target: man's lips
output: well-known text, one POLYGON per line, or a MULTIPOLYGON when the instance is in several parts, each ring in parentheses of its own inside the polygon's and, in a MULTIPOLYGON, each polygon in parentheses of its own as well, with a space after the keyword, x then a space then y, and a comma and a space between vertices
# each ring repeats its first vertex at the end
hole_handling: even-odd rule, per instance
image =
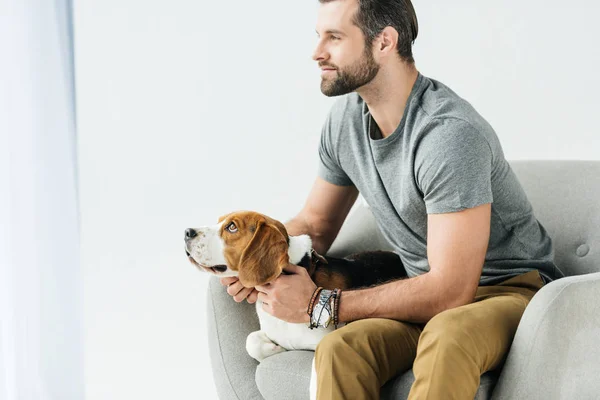
POLYGON ((322 74, 322 76, 328 74, 334 73, 336 70, 332 68, 322 68, 321 76, 322 74))

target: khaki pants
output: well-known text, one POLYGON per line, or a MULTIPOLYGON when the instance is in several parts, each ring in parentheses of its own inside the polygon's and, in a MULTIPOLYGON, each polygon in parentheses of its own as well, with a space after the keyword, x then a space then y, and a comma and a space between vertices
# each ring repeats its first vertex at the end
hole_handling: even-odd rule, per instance
POLYGON ((409 400, 438 399, 473 399, 479 386, 480 375, 499 366, 509 349, 523 312, 533 296, 544 284, 537 270, 507 280, 497 285, 479 287, 473 303, 445 311, 435 316, 425 326, 392 320, 376 318, 355 321, 327 335, 319 344, 315 353, 315 367, 317 374, 317 398, 321 400, 330 399, 341 400, 368 399, 379 400, 381 386, 390 379, 412 367, 416 378, 409 395, 409 400))

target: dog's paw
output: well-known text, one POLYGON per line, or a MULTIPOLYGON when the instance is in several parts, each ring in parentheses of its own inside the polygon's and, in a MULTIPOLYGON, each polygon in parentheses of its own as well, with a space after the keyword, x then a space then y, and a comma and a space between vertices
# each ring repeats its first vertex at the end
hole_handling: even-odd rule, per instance
POLYGON ((271 341, 265 333, 261 331, 256 331, 249 334, 246 341, 246 349, 249 355, 255 359, 260 362, 266 358, 273 355, 286 351, 284 348, 271 341))

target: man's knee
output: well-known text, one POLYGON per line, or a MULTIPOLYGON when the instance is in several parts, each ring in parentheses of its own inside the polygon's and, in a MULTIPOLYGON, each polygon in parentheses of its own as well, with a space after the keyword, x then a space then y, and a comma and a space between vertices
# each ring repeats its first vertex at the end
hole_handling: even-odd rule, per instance
POLYGON ((333 354, 337 352, 344 351, 343 349, 346 349, 351 346, 351 340, 349 340, 349 335, 340 330, 329 333, 325 336, 319 343, 316 348, 315 353, 315 357, 318 358, 324 356, 333 354))
POLYGON ((431 319, 425 326, 419 340, 419 344, 428 345, 434 344, 438 346, 442 349, 452 349, 464 342, 468 334, 467 323, 465 313, 459 309, 451 309, 438 314, 431 319))

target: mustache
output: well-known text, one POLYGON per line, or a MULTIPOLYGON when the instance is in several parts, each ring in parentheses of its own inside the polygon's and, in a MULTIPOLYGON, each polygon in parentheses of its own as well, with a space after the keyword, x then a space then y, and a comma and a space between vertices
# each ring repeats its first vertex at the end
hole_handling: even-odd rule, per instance
POLYGON ((323 68, 324 67, 337 69, 338 68, 333 65, 327 64, 325 64, 319 63, 319 68, 323 68))

